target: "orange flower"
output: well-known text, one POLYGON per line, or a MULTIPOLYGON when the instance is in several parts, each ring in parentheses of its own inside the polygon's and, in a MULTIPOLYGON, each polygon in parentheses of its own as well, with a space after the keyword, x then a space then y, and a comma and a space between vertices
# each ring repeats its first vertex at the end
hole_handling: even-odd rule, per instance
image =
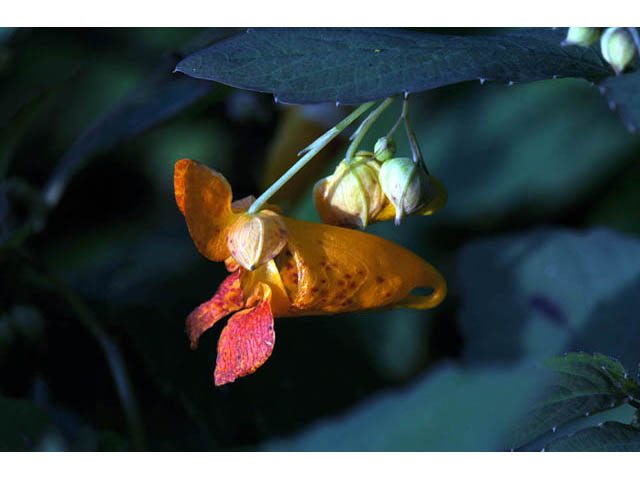
POLYGON ((266 205, 264 210, 254 215, 245 213, 253 198, 232 202, 231 187, 222 175, 195 161, 184 159, 175 164, 174 185, 177 205, 185 217, 190 234, 199 252, 212 261, 223 261, 231 273, 209 301, 202 304, 188 316, 186 325, 192 348, 196 348, 199 337, 220 319, 233 313, 221 334, 214 377, 216 385, 221 385, 253 372, 265 362, 271 354, 275 341, 273 318, 332 314, 345 312, 394 308, 428 309, 437 306, 446 296, 446 282, 437 270, 424 260, 398 245, 379 237, 355 230, 297 220, 279 215, 277 207, 266 205), (420 287, 430 287, 434 292, 425 296, 412 295, 412 290, 420 287))

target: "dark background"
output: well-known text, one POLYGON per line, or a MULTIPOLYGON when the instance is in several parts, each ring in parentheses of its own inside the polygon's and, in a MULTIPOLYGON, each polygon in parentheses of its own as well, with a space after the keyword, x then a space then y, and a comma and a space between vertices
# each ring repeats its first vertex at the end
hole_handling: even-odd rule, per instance
MULTIPOLYGON (((194 158, 222 172, 233 186, 235 198, 262 192, 276 147, 279 161, 293 161, 297 152, 349 110, 332 106, 303 109, 276 104, 270 95, 238 90, 170 73, 183 56, 237 31, 233 29, 6 29, 0 31, 0 365, 0 449, 75 450, 432 449, 501 449, 501 440, 485 438, 488 409, 467 418, 464 412, 480 404, 515 404, 512 371, 526 355, 473 355, 472 342, 490 346, 497 336, 491 313, 474 316, 472 337, 463 317, 479 303, 466 303, 463 275, 469 268, 479 283, 501 295, 493 308, 503 312, 519 287, 493 271, 461 265, 460 252, 475 241, 567 229, 585 232, 594 227, 609 227, 613 234, 640 234, 637 187, 640 177, 638 137, 631 136, 595 88, 581 80, 555 80, 512 86, 471 83, 436 89, 411 98, 411 116, 429 168, 448 187, 450 203, 434 217, 409 218, 397 229, 391 222, 369 229, 423 255, 447 277, 451 293, 443 304, 431 312, 404 311, 276 320, 277 345, 270 360, 254 374, 218 389, 212 384, 217 339, 225 322, 220 322, 202 338, 198 351, 189 350, 183 320, 192 309, 211 296, 226 273, 223 265, 209 262, 197 253, 173 198, 173 164, 182 157, 194 158), (432 414, 440 427, 421 429, 419 417, 432 414), (373 428, 371 421, 392 411, 393 422, 373 428), (288 114, 299 120, 284 124, 288 114)), ((343 140, 316 161, 314 177, 280 198, 287 215, 316 220, 308 187, 335 167, 346 144, 343 140)), ((572 330, 572 305, 583 302, 578 294, 560 314, 543 299, 538 307, 548 326, 572 330)), ((400 105, 391 107, 362 146, 368 150, 395 120, 400 105)), ((409 153, 405 139, 398 138, 400 152, 409 153)), ((525 322, 516 314, 506 322, 525 322)))

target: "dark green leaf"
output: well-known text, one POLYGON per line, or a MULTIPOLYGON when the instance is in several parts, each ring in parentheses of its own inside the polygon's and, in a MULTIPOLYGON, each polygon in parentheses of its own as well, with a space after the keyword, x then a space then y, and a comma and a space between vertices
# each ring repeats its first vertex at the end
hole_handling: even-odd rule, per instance
POLYGON ((640 451, 640 429, 636 428, 632 426, 616 422, 606 422, 600 426, 585 429, 578 432, 571 436, 565 436, 549 444, 544 451, 587 452, 608 452, 631 451, 640 451))
POLYGON ((148 78, 117 105, 84 132, 61 160, 45 189, 45 198, 48 205, 55 205, 62 194, 72 174, 80 168, 88 156, 108 149, 120 142, 132 137, 170 117, 200 98, 210 90, 211 85, 184 78, 180 79, 168 77, 164 72, 148 78))
POLYGON ((513 445, 517 448, 543 434, 550 431, 555 432, 558 427, 572 420, 604 410, 615 408, 626 400, 629 392, 635 385, 628 377, 623 367, 619 362, 601 354, 586 354, 570 353, 565 356, 553 358, 544 362, 544 366, 553 373, 552 378, 546 383, 540 399, 537 403, 518 424, 513 439, 513 445))
POLYGON ((542 360, 566 351, 598 351, 618 358, 629 371, 635 371, 640 360, 640 324, 637 320, 637 312, 640 307, 640 243, 636 238, 620 235, 604 228, 583 232, 560 230, 538 230, 523 234, 493 238, 468 244, 460 254, 458 274, 463 301, 459 319, 465 342, 464 358, 468 361, 511 361, 524 358, 534 361, 542 360))
POLYGON ((460 36, 429 34, 397 29, 371 28, 266 28, 248 30, 244 33, 222 41, 183 60, 177 65, 176 70, 197 78, 212 80, 240 88, 273 93, 278 101, 292 103, 338 102, 352 104, 384 98, 402 92, 417 92, 455 83, 472 80, 521 83, 558 77, 575 77, 598 79, 610 74, 610 70, 602 61, 594 48, 560 47, 565 30, 539 29, 518 31, 496 36, 460 36))
POLYGON ((450 366, 441 366, 409 387, 379 395, 336 418, 329 418, 319 422, 293 437, 265 445, 266 450, 303 451, 480 451, 503 450, 507 448, 505 437, 512 424, 516 421, 533 392, 537 372, 523 367, 504 369, 488 368, 484 369, 472 368, 467 369, 450 366))
POLYGON ((623 121, 631 133, 635 133, 640 131, 640 70, 632 73, 606 78, 600 85, 600 89, 607 99, 611 108, 617 109, 623 121))
POLYGON ((38 450, 41 446, 41 440, 43 435, 48 431, 51 426, 49 417, 45 412, 26 400, 9 398, 0 396, 0 451, 9 451, 38 450))

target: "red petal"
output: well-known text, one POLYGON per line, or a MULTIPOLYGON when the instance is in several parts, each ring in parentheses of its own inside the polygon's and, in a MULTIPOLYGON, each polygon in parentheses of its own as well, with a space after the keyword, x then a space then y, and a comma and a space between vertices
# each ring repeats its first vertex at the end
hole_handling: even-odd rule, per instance
POLYGON ((240 280, 240 270, 237 270, 226 278, 218 288, 214 296, 208 301, 202 304, 198 307, 187 317, 186 324, 186 329, 191 342, 191 348, 196 349, 199 337, 220 319, 229 314, 238 310, 244 306, 244 300, 240 280))
POLYGON ((214 376, 216 387, 234 381, 239 377, 251 374, 265 362, 271 354, 275 343, 274 323, 270 305, 270 295, 267 295, 259 304, 252 308, 240 311, 233 315, 223 330, 218 345, 218 354, 214 376))

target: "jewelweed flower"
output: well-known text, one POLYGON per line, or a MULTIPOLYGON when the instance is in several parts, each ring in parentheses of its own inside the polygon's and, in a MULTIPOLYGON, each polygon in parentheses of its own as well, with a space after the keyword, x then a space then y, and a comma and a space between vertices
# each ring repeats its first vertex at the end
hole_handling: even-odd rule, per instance
POLYGON ((274 317, 288 317, 333 314, 356 311, 371 311, 393 308, 427 309, 440 305, 446 294, 446 282, 436 269, 420 257, 385 239, 356 230, 298 220, 281 215, 276 206, 268 205, 255 215, 245 213, 253 198, 232 202, 232 188, 221 174, 193 160, 183 159, 175 164, 174 181, 176 203, 185 218, 191 236, 199 252, 212 261, 224 261, 230 274, 221 284, 211 299, 200 305, 187 317, 186 326, 192 348, 196 348, 201 335, 223 317, 232 314, 220 337, 214 378, 216 386, 228 383, 253 372, 270 357, 275 343, 274 317), (412 290, 422 287, 432 288, 429 295, 413 295, 412 290))

